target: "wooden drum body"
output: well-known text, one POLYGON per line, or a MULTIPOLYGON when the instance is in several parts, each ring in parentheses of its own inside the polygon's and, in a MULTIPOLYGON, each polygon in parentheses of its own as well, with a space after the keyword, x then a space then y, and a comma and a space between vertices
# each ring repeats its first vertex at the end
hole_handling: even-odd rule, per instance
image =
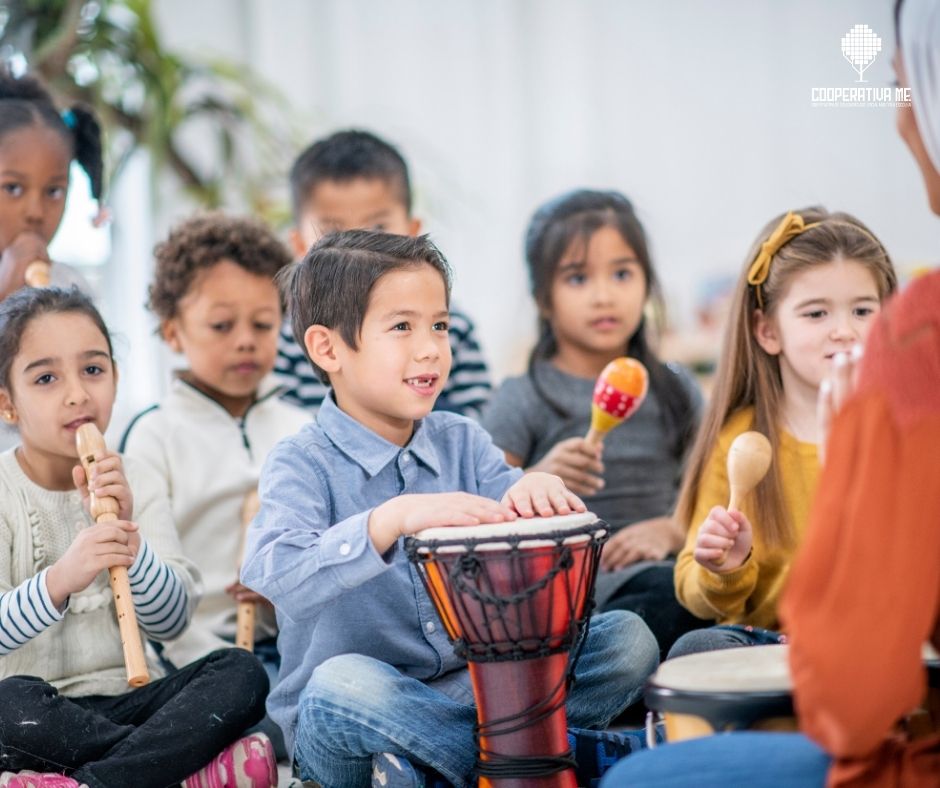
POLYGON ((664 721, 667 741, 671 742, 711 735, 717 732, 746 729, 775 730, 796 730, 786 644, 743 647, 689 655, 665 661, 646 685, 645 704, 664 721))
POLYGON ((420 569, 424 583, 458 655, 467 659, 477 707, 478 773, 481 785, 505 788, 574 788, 575 782, 567 736, 565 704, 573 664, 568 652, 579 649, 593 602, 593 589, 600 549, 607 536, 607 525, 590 513, 486 525, 427 529, 406 541, 406 550, 420 569))

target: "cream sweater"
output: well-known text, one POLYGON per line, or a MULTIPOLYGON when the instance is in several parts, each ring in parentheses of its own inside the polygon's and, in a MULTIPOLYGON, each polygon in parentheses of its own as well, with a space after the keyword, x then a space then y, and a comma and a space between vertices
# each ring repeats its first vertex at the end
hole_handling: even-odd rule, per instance
MULTIPOLYGON (((15 675, 31 675, 43 678, 68 696, 115 695, 128 691, 119 631, 106 571, 99 574, 87 589, 70 597, 64 611, 42 609, 29 630, 24 620, 11 619, 22 644, 0 657, 0 679, 15 675)), ((28 610, 31 590, 37 589, 35 601, 49 603, 44 571, 63 555, 79 529, 94 525, 84 511, 78 491, 49 491, 32 482, 20 468, 13 449, 0 454, 0 600, 9 619, 11 604, 20 603, 28 610)), ((125 457, 125 472, 134 495, 134 521, 139 525, 142 545, 135 564, 129 569, 133 599, 144 639, 170 637, 183 630, 198 599, 200 581, 197 569, 185 559, 159 481, 144 464, 125 457)), ((151 653, 147 659, 153 679, 164 674, 151 653)))
MULTIPOLYGON (((236 632, 236 603, 224 589, 238 579, 241 537, 241 508, 247 493, 256 487, 265 458, 278 441, 297 432, 312 419, 310 414, 277 398, 280 393, 273 378, 267 378, 257 400, 241 419, 231 416, 219 403, 178 378, 160 404, 140 414, 128 427, 120 448, 127 456, 142 459, 157 470, 170 504, 185 554, 198 566, 205 590, 188 629, 181 636, 164 645, 164 656, 179 667, 216 649, 233 645, 236 632)), ((260 607, 255 630, 258 638, 276 635, 276 621, 270 608, 260 607)))

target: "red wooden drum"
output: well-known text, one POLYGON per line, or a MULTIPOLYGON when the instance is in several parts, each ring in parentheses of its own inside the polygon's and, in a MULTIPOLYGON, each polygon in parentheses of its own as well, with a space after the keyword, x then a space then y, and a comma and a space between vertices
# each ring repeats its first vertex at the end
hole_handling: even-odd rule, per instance
POLYGON ((587 629, 600 550, 608 534, 607 524, 588 513, 486 525, 426 529, 405 542, 410 559, 419 566, 424 583, 458 655, 468 660, 478 717, 475 733, 478 749, 477 772, 481 786, 516 788, 575 788, 574 763, 567 739, 565 702, 577 655, 587 629))

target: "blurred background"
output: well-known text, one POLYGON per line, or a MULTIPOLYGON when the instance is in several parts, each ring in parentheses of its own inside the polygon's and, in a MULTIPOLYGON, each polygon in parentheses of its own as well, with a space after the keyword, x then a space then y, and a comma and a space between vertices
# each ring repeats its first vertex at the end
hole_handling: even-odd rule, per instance
POLYGON ((349 126, 371 130, 397 145, 411 166, 418 215, 456 269, 455 300, 474 318, 495 378, 522 371, 534 334, 534 316, 521 253, 524 228, 536 204, 573 186, 618 189, 632 198, 648 233, 666 296, 668 327, 662 352, 706 372, 717 351, 725 296, 756 233, 772 216, 789 208, 818 204, 856 214, 883 240, 904 276, 939 261, 940 226, 928 211, 916 165, 894 130, 895 110, 889 106, 813 106, 811 89, 856 86, 857 74, 842 55, 840 40, 856 24, 868 24, 882 39, 882 50, 864 75, 869 87, 893 84, 894 35, 891 0, 745 0, 644 2, 628 0, 18 0, 0 4, 0 58, 41 73, 62 103, 79 98, 96 106, 108 133, 111 225, 95 231, 89 221, 95 210, 77 168, 66 219, 51 250, 54 259, 76 265, 95 283, 105 315, 116 334, 123 374, 114 431, 166 389, 173 360, 153 335, 154 322, 143 306, 152 266, 151 249, 171 225, 202 205, 261 215, 284 233, 290 224, 286 172, 295 154, 314 139, 349 126))

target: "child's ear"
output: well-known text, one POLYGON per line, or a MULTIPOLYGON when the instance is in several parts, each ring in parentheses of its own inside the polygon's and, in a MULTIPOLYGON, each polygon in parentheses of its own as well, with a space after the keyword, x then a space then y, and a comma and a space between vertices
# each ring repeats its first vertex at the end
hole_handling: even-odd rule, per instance
POLYGON ((179 337, 179 326, 177 318, 170 318, 161 322, 160 329, 161 336, 166 343, 174 352, 179 353, 183 352, 182 346, 179 337))
POLYGON ((305 257, 308 250, 308 247, 299 229, 295 226, 289 231, 289 243, 295 260, 299 260, 305 257))
POLYGON ((422 222, 419 218, 411 217, 408 221, 408 236, 415 237, 419 235, 422 229, 422 222))
POLYGON ((304 346, 312 362, 325 371, 331 374, 339 371, 341 367, 337 344, 341 341, 334 331, 322 325, 312 325, 307 328, 304 334, 304 346))
POLYGON ((16 425, 18 418, 17 413, 8 389, 0 388, 0 421, 8 425, 16 425))
POLYGON ((781 353, 782 348, 777 327, 774 321, 761 310, 755 310, 752 322, 752 329, 755 340, 764 351, 770 355, 777 355, 781 353))

